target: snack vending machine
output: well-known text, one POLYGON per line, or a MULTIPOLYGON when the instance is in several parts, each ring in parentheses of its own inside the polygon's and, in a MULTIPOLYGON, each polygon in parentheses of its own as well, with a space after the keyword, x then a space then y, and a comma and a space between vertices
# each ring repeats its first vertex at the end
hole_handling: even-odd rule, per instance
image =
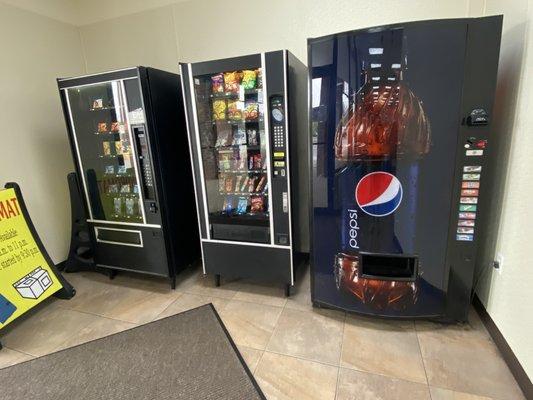
POLYGON ((305 198, 308 178, 300 179, 307 171, 306 114, 307 75, 305 66, 289 52, 284 50, 206 62, 181 64, 182 85, 185 99, 195 185, 204 274, 214 274, 218 285, 221 276, 232 278, 253 278, 286 284, 287 293, 294 282, 294 268, 297 256, 308 246, 306 231, 307 210, 305 198), (299 164, 295 159, 296 152, 304 152, 299 164))
POLYGON ((174 288, 176 273, 199 257, 197 224, 194 215, 195 207, 184 111, 179 76, 152 68, 138 67, 75 78, 57 79, 75 164, 87 215, 96 266, 116 270, 124 270, 169 277, 174 288))
POLYGON ((495 151, 491 121, 497 73, 502 16, 479 18, 411 22, 347 32, 308 40, 310 89, 311 169, 312 196, 311 225, 312 298, 315 305, 389 317, 432 317, 447 320, 466 320, 473 286, 476 249, 481 235, 479 225, 490 202, 485 191, 492 179, 490 168, 495 151))

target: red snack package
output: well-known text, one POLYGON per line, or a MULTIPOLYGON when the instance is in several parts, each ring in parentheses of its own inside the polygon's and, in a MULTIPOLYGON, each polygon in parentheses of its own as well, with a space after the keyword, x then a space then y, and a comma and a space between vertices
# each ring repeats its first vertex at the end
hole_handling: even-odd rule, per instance
POLYGON ((264 206, 263 196, 252 196, 251 199, 251 203, 250 212, 253 213, 258 213, 263 212, 264 206))

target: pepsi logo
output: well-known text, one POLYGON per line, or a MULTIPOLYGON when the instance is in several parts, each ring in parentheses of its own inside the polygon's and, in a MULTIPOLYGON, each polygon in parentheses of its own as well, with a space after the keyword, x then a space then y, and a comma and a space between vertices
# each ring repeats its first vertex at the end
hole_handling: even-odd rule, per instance
POLYGON ((401 183, 393 174, 381 171, 370 173, 364 176, 358 183, 355 190, 355 199, 362 211, 371 216, 380 217, 386 216, 394 212, 399 206, 402 200, 403 190, 401 183))

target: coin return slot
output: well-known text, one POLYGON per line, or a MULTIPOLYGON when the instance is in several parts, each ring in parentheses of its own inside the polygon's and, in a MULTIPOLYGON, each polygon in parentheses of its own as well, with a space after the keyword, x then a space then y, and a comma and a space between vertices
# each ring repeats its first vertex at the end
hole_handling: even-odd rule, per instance
POLYGON ((384 280, 409 281, 414 281, 418 274, 418 257, 416 256, 397 255, 360 253, 361 272, 361 276, 365 278, 384 280))
POLYGON ((95 231, 97 242, 112 244, 127 245, 141 247, 143 246, 142 240, 142 236, 140 231, 121 230, 106 228, 95 228, 95 231))

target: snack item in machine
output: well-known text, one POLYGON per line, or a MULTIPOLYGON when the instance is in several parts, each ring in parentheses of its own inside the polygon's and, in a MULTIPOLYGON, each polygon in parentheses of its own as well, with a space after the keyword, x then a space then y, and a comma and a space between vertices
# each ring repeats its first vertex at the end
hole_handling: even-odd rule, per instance
POLYGON ((115 133, 120 132, 120 123, 118 122, 112 122, 111 125, 111 132, 115 133))
POLYGON ((240 87, 240 81, 241 75, 242 74, 237 71, 232 71, 234 72, 228 72, 224 73, 224 80, 225 92, 230 93, 239 93, 240 87))
POLYGON ((96 99, 93 101, 92 108, 94 109, 98 109, 103 107, 103 99, 99 98, 101 99, 96 99))
POLYGON ((248 182, 248 192, 253 193, 256 185, 257 179, 257 177, 253 176, 255 177, 251 177, 248 182))
POLYGON ((223 204, 223 209, 222 211, 229 214, 233 211, 233 197, 231 196, 226 196, 226 197, 223 204))
POLYGON ((218 100, 213 101, 213 119, 216 120, 222 120, 226 119, 226 108, 227 108, 225 100, 218 99, 218 100))
POLYGON ((263 212, 264 208, 264 201, 262 196, 252 196, 251 199, 251 205, 250 212, 253 213, 258 213, 263 212))
POLYGON ((246 144, 246 132, 244 128, 245 127, 238 126, 234 126, 233 133, 233 138, 232 145, 239 145, 246 144))
POLYGON ((114 197, 116 198, 113 198, 114 210, 115 214, 117 215, 121 215, 122 213, 122 198, 118 197, 114 197))
POLYGON ((236 148, 234 148, 233 157, 233 168, 236 170, 242 170, 246 169, 247 151, 246 147, 244 146, 240 146, 236 148))
POLYGON ((218 160, 219 170, 222 171, 227 171, 231 169, 231 163, 233 152, 233 151, 230 147, 230 149, 219 150, 218 153, 218 160))
POLYGON ((224 77, 222 73, 220 73, 211 77, 212 87, 212 93, 215 94, 224 93, 224 77))
POLYGON ((229 176, 225 178, 225 191, 229 193, 230 192, 232 192, 234 186, 233 183, 233 177, 231 176, 229 176))
POLYGON ((220 174, 218 179, 219 187, 218 189, 221 193, 225 191, 225 182, 226 174, 220 174))
POLYGON ((123 193, 130 193, 131 189, 130 185, 128 184, 122 184, 121 187, 120 192, 123 193))
POLYGON ((126 214, 129 215, 134 215, 135 204, 135 200, 137 199, 131 198, 126 198, 125 201, 126 214))
POLYGON ((217 139, 215 143, 215 147, 219 147, 228 146, 232 143, 232 129, 231 125, 226 123, 221 122, 216 124, 217 139))
POLYGON ((257 82, 257 88, 262 88, 262 70, 263 69, 259 68, 256 70, 257 82))
POLYGON ((121 141, 115 141, 115 150, 117 155, 122 155, 124 152, 123 146, 121 141))
POLYGON ((229 120, 238 121, 243 119, 243 115, 242 111, 243 107, 243 102, 236 100, 228 100, 227 105, 227 112, 228 118, 229 120))
POLYGON ((260 170, 262 167, 262 158, 261 154, 255 154, 253 157, 253 169, 258 170, 260 170))
POLYGON ((240 192, 245 192, 248 185, 248 183, 250 179, 248 176, 245 176, 242 184, 240 188, 240 192))
POLYGON ((237 214, 245 214, 247 210, 248 204, 248 199, 245 197, 239 197, 238 201, 237 210, 237 214))
POLYGON ((253 120, 257 120, 259 116, 259 106, 257 102, 247 102, 244 111, 244 116, 245 120, 249 121, 253 120))
POLYGON ((101 122, 99 123, 98 124, 98 133, 103 133, 107 132, 107 123, 105 122, 101 122))
POLYGON ((247 131, 248 141, 248 145, 258 145, 257 129, 248 129, 247 131))
POLYGON ((243 70, 242 73, 242 81, 241 83, 245 90, 246 89, 254 89, 256 85, 257 75, 256 71, 254 70, 243 70))
POLYGON ((239 175, 236 177, 235 186, 235 192, 239 192, 240 190, 240 185, 243 178, 243 175, 239 175))
POLYGON ((114 172, 115 170, 113 165, 109 165, 105 167, 105 174, 114 174, 114 172))
POLYGON ((260 193, 261 193, 263 189, 266 182, 266 177, 264 174, 259 181, 255 189, 255 192, 260 193))
POLYGON ((106 141, 104 141, 103 143, 102 141, 103 150, 103 154, 107 156, 110 155, 111 155, 111 147, 110 142, 106 141))

